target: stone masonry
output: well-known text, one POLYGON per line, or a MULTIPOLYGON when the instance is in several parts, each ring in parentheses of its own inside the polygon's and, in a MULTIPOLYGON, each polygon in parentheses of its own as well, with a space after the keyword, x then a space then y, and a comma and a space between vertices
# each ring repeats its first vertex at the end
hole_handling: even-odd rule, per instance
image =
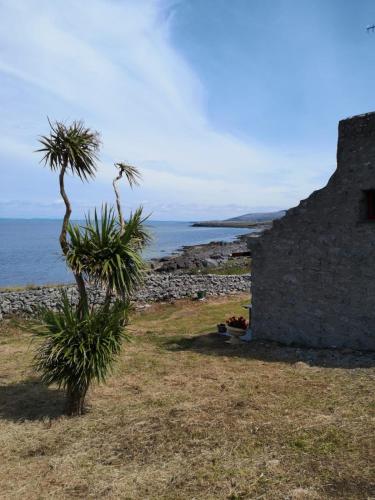
MULTIPOLYGON (((248 293, 250 289, 250 275, 191 275, 185 274, 151 273, 146 276, 144 286, 137 291, 134 297, 135 304, 143 304, 158 301, 170 301, 195 297, 198 291, 204 290, 208 296, 214 296, 233 295, 239 293, 248 293)), ((50 307, 55 309, 61 298, 61 287, 54 287, 45 286, 15 291, 0 291, 0 319, 4 316, 18 314, 33 315, 38 306, 50 307)), ((90 299, 99 303, 103 302, 105 294, 103 290, 97 290, 89 289, 90 299)), ((76 286, 66 286, 69 296, 74 303, 78 301, 76 286)))
POLYGON ((375 350, 375 112, 340 120, 337 156, 337 168, 326 187, 314 192, 296 207, 289 210, 283 218, 274 222, 273 227, 258 238, 250 239, 249 246, 252 251, 252 324, 254 337, 288 344, 292 343, 316 347, 334 347, 370 350, 375 350))

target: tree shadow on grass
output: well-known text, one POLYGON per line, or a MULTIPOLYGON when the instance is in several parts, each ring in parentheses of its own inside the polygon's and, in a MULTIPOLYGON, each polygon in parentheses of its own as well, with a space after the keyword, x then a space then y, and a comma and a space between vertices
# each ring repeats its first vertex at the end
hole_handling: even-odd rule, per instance
POLYGON ((369 368, 375 366, 375 352, 363 351, 355 351, 347 349, 320 349, 308 348, 300 346, 287 346, 279 344, 275 342, 255 340, 248 342, 244 342, 236 338, 229 341, 226 337, 221 337, 216 332, 188 337, 169 339, 163 343, 163 347, 171 351, 192 351, 206 355, 244 358, 268 362, 282 362, 290 364, 305 363, 310 366, 336 368, 345 368, 349 369, 362 368, 369 368))
POLYGON ((64 392, 57 389, 49 389, 37 379, 31 378, 24 381, 7 385, 0 386, 0 418, 18 422, 27 420, 31 421, 56 418, 63 414, 64 402, 64 392))

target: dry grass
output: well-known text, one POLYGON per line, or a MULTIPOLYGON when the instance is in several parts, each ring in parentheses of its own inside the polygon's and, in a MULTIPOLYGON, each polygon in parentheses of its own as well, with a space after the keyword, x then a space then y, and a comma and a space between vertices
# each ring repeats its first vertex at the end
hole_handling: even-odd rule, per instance
POLYGON ((367 499, 375 494, 373 482, 374 466, 374 359, 367 355, 281 348, 272 344, 230 345, 208 333, 229 314, 243 312, 239 303, 247 298, 237 297, 197 303, 182 301, 172 305, 158 305, 135 315, 132 326, 134 341, 126 345, 115 372, 106 386, 95 387, 90 394, 90 410, 84 417, 71 419, 61 416, 62 396, 59 391, 42 387, 29 368, 32 354, 28 334, 18 329, 14 320, 2 324, 0 340, 0 499, 83 498, 166 499, 367 499))

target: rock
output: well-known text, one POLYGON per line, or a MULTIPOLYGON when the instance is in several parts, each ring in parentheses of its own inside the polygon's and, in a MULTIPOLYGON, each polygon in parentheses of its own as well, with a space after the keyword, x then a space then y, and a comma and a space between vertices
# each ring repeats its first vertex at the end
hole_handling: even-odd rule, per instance
POLYGON ((205 267, 217 267, 219 263, 217 262, 219 261, 212 259, 214 258, 207 258, 202 260, 202 265, 205 267))

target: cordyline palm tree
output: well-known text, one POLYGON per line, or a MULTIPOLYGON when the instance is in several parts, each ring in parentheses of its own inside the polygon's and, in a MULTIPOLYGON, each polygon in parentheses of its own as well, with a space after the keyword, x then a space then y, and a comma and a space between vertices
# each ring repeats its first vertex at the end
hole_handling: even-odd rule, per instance
POLYGON ((101 208, 100 217, 95 209, 93 219, 89 214, 83 227, 76 225, 69 225, 68 232, 70 239, 70 247, 66 257, 69 267, 82 276, 87 281, 93 284, 96 288, 100 286, 106 290, 106 297, 105 304, 109 304, 113 296, 121 297, 122 302, 127 303, 133 291, 142 281, 145 268, 140 252, 149 241, 149 235, 142 226, 147 218, 142 216, 142 207, 138 208, 129 218, 126 224, 117 218, 113 209, 105 204, 101 208))
POLYGON ((121 349, 122 342, 127 339, 124 328, 128 310, 120 300, 106 306, 99 305, 84 312, 83 316, 79 314, 76 307, 69 299, 67 292, 63 291, 58 310, 45 309, 41 311, 42 324, 35 325, 32 332, 42 340, 34 356, 34 368, 41 373, 42 382, 48 385, 55 384, 66 391, 65 413, 69 416, 78 416, 84 413, 86 395, 91 383, 95 381, 99 383, 105 382, 106 378, 111 371, 114 362, 121 349))
POLYGON ((123 177, 124 173, 131 188, 135 185, 139 185, 141 177, 139 170, 135 167, 121 162, 119 163, 115 163, 115 167, 120 171, 113 181, 113 187, 115 192, 117 209, 120 223, 121 227, 121 231, 124 231, 125 222, 123 217, 121 204, 120 195, 117 185, 118 181, 123 177))
MULTIPOLYGON (((98 133, 85 127, 83 123, 79 121, 75 121, 68 126, 61 122, 52 123, 48 119, 51 130, 49 136, 42 136, 39 140, 43 147, 36 151, 44 154, 42 161, 51 168, 52 171, 59 171, 59 179, 60 193, 65 205, 65 214, 63 220, 59 239, 62 252, 66 256, 69 250, 69 245, 67 239, 67 231, 72 210, 70 201, 65 190, 65 174, 68 172, 79 177, 83 182, 94 177, 97 169, 98 152, 100 145, 100 138, 98 133)), ((79 293, 79 311, 82 317, 88 306, 86 288, 81 274, 73 270, 79 293)))
POLYGON ((113 183, 117 206, 117 215, 113 208, 103 205, 99 217, 96 209, 93 217, 88 215, 84 226, 72 225, 70 221, 71 205, 64 186, 64 177, 67 172, 76 175, 83 181, 95 176, 100 140, 98 134, 85 127, 82 122, 75 122, 68 126, 59 121, 51 125, 50 135, 41 137, 40 141, 43 147, 38 151, 44 153, 43 161, 53 170, 59 170, 60 192, 65 204, 65 212, 59 240, 64 257, 75 278, 79 295, 79 301, 77 306, 70 301, 66 292, 62 292, 62 298, 57 311, 46 309, 41 310, 42 324, 34 327, 34 333, 43 339, 34 359, 34 366, 42 375, 42 380, 48 384, 55 383, 66 391, 66 414, 71 415, 81 415, 84 409, 85 397, 92 381, 103 382, 108 374, 126 336, 123 330, 127 323, 130 297, 134 290, 142 281, 145 265, 140 253, 150 239, 142 226, 146 218, 142 216, 142 207, 136 210, 125 223, 121 208, 120 196, 116 183, 125 175, 131 187, 139 182, 140 174, 136 168, 122 163, 116 164, 119 174, 113 183), (90 303, 86 284, 103 287, 106 292, 104 304, 90 303))

